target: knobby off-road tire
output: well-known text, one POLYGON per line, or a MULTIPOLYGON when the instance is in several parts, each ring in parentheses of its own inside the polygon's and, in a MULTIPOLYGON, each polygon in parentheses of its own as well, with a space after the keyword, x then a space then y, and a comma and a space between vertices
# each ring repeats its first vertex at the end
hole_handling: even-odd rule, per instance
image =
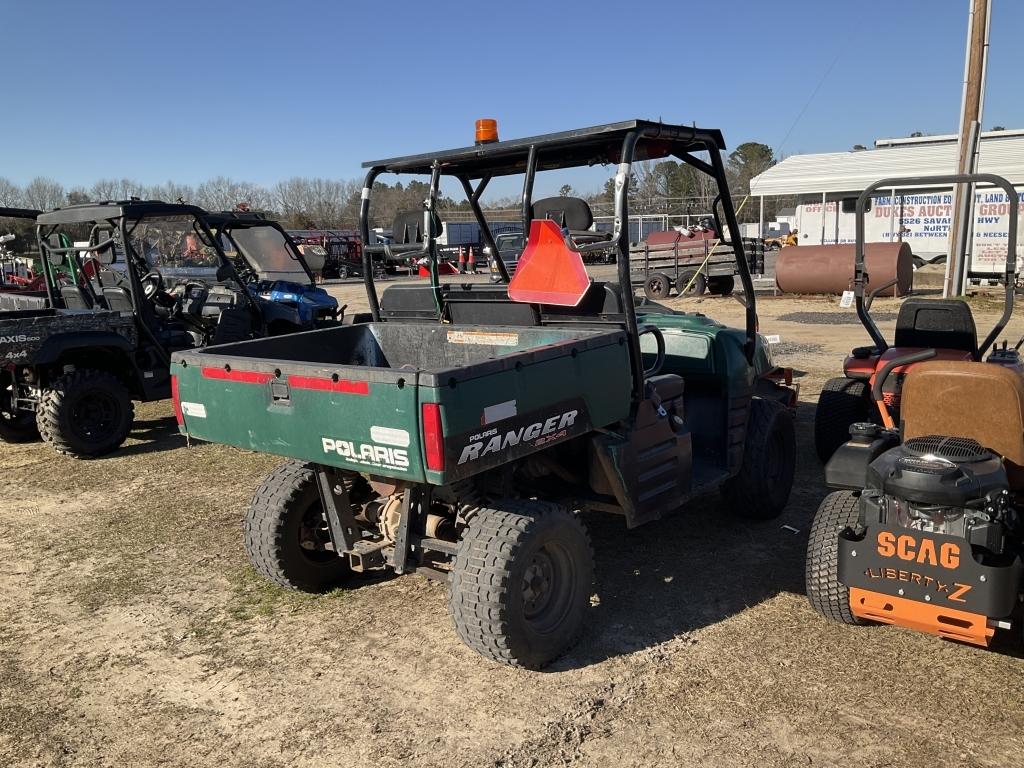
POLYGON ((43 394, 36 415, 36 423, 41 437, 60 453, 78 458, 104 455, 118 448, 128 436, 134 419, 134 408, 130 393, 117 377, 105 371, 82 369, 56 379, 43 394))
POLYGON ((288 461, 270 474, 255 492, 243 523, 245 547, 254 568, 269 580, 279 585, 304 592, 325 592, 342 584, 351 574, 348 558, 340 556, 327 546, 330 539, 313 466, 296 461, 288 461))
POLYGON ((468 646, 487 658, 512 666, 539 669, 565 652, 580 638, 593 587, 593 556, 587 531, 577 517, 559 504, 534 500, 506 500, 481 510, 470 519, 454 558, 449 587, 449 609, 457 634, 468 646))
POLYGON ((843 377, 827 380, 820 394, 815 413, 814 431, 815 449, 820 460, 824 463, 828 461, 838 448, 850 439, 850 427, 853 423, 869 421, 871 404, 868 395, 868 384, 864 381, 843 377))
POLYGON ((722 494, 730 510, 736 515, 750 519, 764 520, 776 518, 785 508, 791 491, 796 461, 796 446, 793 416, 777 401, 755 398, 751 402, 742 466, 739 473, 722 485, 722 494))
POLYGON ((859 520, 858 507, 860 497, 851 491, 837 491, 828 495, 818 508, 811 529, 805 565, 806 593, 812 608, 826 618, 848 624, 863 624, 868 623, 852 615, 850 604, 849 589, 838 580, 838 534, 843 530, 857 525, 859 520))

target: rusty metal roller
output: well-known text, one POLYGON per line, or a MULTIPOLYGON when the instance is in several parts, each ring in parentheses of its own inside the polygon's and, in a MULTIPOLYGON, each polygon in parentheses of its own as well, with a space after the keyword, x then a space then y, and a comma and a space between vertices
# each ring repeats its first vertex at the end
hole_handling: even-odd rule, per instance
MULTIPOLYGON (((855 249, 853 244, 832 245, 785 247, 780 251, 776 266, 776 282, 779 289, 786 293, 819 294, 840 294, 853 288, 855 249)), ((911 247, 904 243, 865 243, 866 270, 870 280, 869 290, 874 286, 879 286, 896 279, 895 286, 879 295, 905 296, 913 289, 913 267, 911 247)))

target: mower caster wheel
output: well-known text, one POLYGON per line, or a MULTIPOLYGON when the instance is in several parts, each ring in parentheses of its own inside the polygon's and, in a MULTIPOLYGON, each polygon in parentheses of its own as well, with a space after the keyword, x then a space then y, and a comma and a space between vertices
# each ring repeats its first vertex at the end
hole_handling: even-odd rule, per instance
POLYGON ((130 394, 118 378, 109 372, 86 369, 80 369, 55 380, 43 394, 36 415, 36 423, 40 436, 59 453, 78 458, 100 456, 116 450, 128 436, 134 419, 134 408, 130 394))
POLYGON ((534 669, 542 668, 569 649, 580 636, 592 593, 594 564, 588 533, 577 517, 559 504, 536 500, 505 500, 478 511, 470 518, 453 561, 449 587, 449 609, 457 634, 471 648, 486 657, 503 664, 534 669))
POLYGON ((795 433, 792 415, 778 401, 754 398, 751 402, 742 466, 739 473, 722 485, 722 494, 730 510, 738 516, 756 520, 774 519, 784 510, 790 494, 795 471, 796 453, 795 433))
POLYGON ((821 391, 815 412, 814 431, 815 449, 820 460, 825 464, 837 450, 850 439, 850 426, 855 423, 869 421, 871 413, 867 382, 846 377, 837 377, 827 381, 821 391))
POLYGON ((257 489, 252 499, 243 523, 245 547, 254 568, 265 577, 278 585, 305 592, 325 592, 343 583, 351 573, 348 558, 340 556, 333 550, 328 526, 312 465, 289 460, 272 472, 257 489))
POLYGON ((851 491, 838 491, 830 494, 823 500, 815 515, 810 534, 806 559, 805 572, 807 597, 813 609, 827 618, 842 623, 858 625, 868 623, 853 615, 850 605, 849 589, 838 580, 839 533, 845 529, 855 527, 859 521, 859 495, 851 491))

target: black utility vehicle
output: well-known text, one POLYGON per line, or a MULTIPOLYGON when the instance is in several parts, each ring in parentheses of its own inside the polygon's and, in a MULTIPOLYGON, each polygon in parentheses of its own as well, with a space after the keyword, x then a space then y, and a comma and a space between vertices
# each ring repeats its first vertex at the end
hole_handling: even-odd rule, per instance
POLYGON ((45 307, 0 312, 0 438, 7 441, 31 440, 39 435, 61 453, 77 457, 96 456, 115 450, 126 439, 133 421, 133 400, 146 402, 171 397, 170 353, 211 344, 240 341, 263 335, 266 328, 258 305, 204 221, 205 212, 195 206, 136 200, 76 205, 39 215, 37 233, 44 273, 45 307), (77 280, 57 280, 57 271, 71 263, 77 280))

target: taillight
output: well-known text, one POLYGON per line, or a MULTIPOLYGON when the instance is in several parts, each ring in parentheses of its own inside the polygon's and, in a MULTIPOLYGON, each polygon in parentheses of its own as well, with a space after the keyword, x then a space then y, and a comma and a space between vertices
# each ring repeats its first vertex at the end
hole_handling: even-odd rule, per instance
POLYGON ((171 395, 176 419, 179 426, 180 427, 184 426, 183 412, 181 407, 177 377, 173 375, 171 377, 171 395))
POLYGON ((443 471, 445 467, 444 448, 440 405, 435 403, 423 403, 422 408, 422 426, 427 469, 434 471, 443 471))

